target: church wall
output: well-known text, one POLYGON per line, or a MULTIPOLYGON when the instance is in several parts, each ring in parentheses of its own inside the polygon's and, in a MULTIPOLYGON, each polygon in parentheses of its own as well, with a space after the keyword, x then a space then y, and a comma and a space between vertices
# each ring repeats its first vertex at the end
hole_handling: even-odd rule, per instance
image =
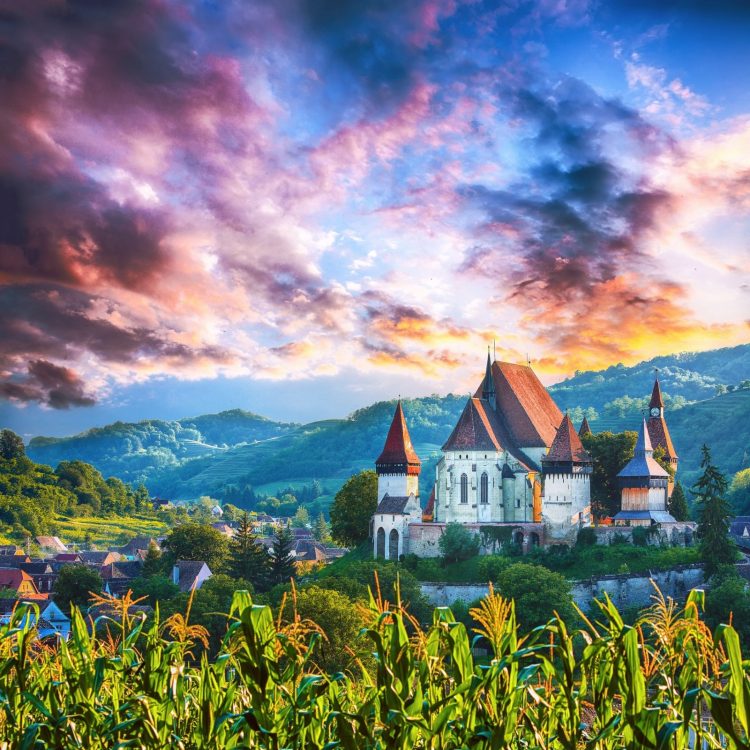
POLYGON ((469 451, 458 453, 447 453, 437 466, 435 521, 469 523, 480 521, 485 522, 503 521, 501 471, 498 467, 500 456, 497 452, 469 451), (488 479, 488 503, 485 505, 480 502, 481 477, 486 471, 488 479), (461 474, 467 474, 467 503, 461 503, 461 474))
MULTIPOLYGON (((439 540, 445 528, 446 523, 427 523, 416 522, 408 524, 408 544, 406 553, 412 553, 425 558, 432 558, 441 556, 439 545, 439 540)), ((523 534, 523 548, 526 552, 537 543, 545 544, 545 530, 543 524, 528 524, 518 528, 518 533, 523 534)), ((481 535, 481 523, 467 524, 468 530, 476 535, 481 535)), ((479 554, 483 555, 497 553, 497 549, 481 547, 479 554)))
POLYGON ((541 460, 543 456, 547 454, 549 449, 546 447, 521 447, 521 449, 524 453, 526 455, 539 466, 541 466, 541 460))
POLYGON ((398 474, 380 474, 378 477, 378 503, 387 494, 392 497, 408 497, 410 494, 419 495, 418 481, 418 476, 414 475, 398 474))

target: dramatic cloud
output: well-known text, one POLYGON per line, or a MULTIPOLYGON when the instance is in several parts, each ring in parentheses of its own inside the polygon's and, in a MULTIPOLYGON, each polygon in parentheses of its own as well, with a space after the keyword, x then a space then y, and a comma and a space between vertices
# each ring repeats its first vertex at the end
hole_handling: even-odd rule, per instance
POLYGON ((428 391, 467 387, 489 341, 497 340, 502 357, 519 360, 531 353, 548 377, 664 351, 746 339, 747 237, 750 194, 747 112, 722 113, 721 98, 686 67, 655 51, 675 34, 674 14, 631 29, 624 11, 587 2, 467 2, 460 0, 349 2, 313 0, 207 3, 164 0, 100 3, 82 0, 8 4, 0 13, 0 306, 0 395, 18 405, 36 402, 55 409, 89 405, 128 384, 163 375, 189 380, 228 376, 280 379, 349 378, 380 371, 424 380, 428 391), (560 56, 586 38, 592 63, 560 56), (727 304, 712 304, 719 289, 727 304))

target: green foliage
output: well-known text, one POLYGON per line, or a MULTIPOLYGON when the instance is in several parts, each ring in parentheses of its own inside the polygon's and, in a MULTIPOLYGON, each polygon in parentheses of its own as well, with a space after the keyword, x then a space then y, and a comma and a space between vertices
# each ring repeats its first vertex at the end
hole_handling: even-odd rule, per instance
MULTIPOLYGON (((594 626, 586 622, 581 630, 560 618, 551 619, 532 632, 518 626, 514 603, 495 593, 468 610, 462 605, 459 622, 449 608, 437 608, 423 631, 413 638, 407 612, 373 601, 362 613, 364 633, 374 658, 367 674, 321 672, 315 665, 321 629, 290 616, 277 623, 269 606, 256 605, 246 591, 230 593, 232 582, 227 578, 196 592, 189 622, 209 622, 218 652, 214 659, 194 659, 202 634, 177 611, 166 622, 119 614, 108 623, 115 637, 92 636, 78 610, 73 613, 71 638, 57 649, 33 649, 35 631, 23 608, 0 626, 0 649, 4 667, 0 672, 0 731, 9 748, 55 747, 61 750, 136 747, 148 750, 176 747, 217 750, 339 747, 345 750, 468 748, 475 750, 513 750, 526 747, 548 750, 711 747, 745 748, 750 730, 749 683, 737 630, 721 624, 712 636, 700 618, 703 592, 691 592, 682 611, 661 599, 631 627, 610 600, 598 602, 594 626), (489 664, 477 664, 470 648, 475 634, 490 652, 489 664)), ((322 615, 339 610, 339 598, 322 615)))
POLYGON ((307 528, 310 523, 310 518, 308 510, 303 506, 299 506, 296 511, 293 518, 292 523, 293 528, 307 528))
POLYGON ((248 515, 246 512, 241 518, 235 534, 230 543, 230 549, 228 569, 229 573, 233 578, 249 580, 256 591, 266 591, 270 585, 270 559, 265 547, 258 541, 252 530, 248 515))
POLYGON ((630 431, 616 434, 610 432, 592 433, 583 436, 582 441, 585 448, 592 455, 593 469, 591 476, 591 503, 592 511, 597 518, 610 517, 616 514, 620 507, 620 489, 617 484, 616 475, 633 456, 637 433, 630 431))
POLYGON ((561 575, 538 565, 518 562, 509 566, 498 575, 496 582, 498 592, 505 597, 515 601, 517 618, 522 627, 529 629, 545 623, 553 617, 555 613, 571 625, 575 620, 575 611, 572 604, 570 583, 561 575))
POLYGON ((473 534, 462 524, 455 522, 447 524, 439 540, 439 548, 446 563, 450 563, 463 561, 475 556, 478 554, 480 541, 477 535, 473 534))
POLYGON ((164 572, 165 567, 161 552, 157 545, 152 541, 149 545, 141 572, 141 577, 146 578, 158 575, 164 572))
POLYGON ((187 560, 204 561, 213 573, 221 572, 228 558, 229 550, 227 537, 211 526, 190 522, 181 525, 172 530, 163 543, 163 548, 167 563, 170 567, 176 560, 187 560))
POLYGON ((273 543, 270 556, 270 581, 272 585, 287 583, 290 579, 295 577, 296 571, 293 552, 294 546, 294 539, 288 526, 277 529, 273 539, 273 543))
POLYGON ((583 527, 577 532, 576 543, 576 547, 588 547, 595 546, 597 542, 596 530, 592 527, 583 527))
POLYGON ((731 620, 739 635, 745 647, 750 647, 750 594, 745 579, 740 576, 733 565, 720 567, 712 578, 708 587, 705 616, 708 624, 714 628, 731 620))
POLYGON ((364 642, 360 632, 366 624, 362 615, 351 598, 345 594, 333 589, 326 589, 313 585, 299 591, 296 598, 296 608, 300 617, 310 619, 320 627, 323 635, 314 646, 312 653, 312 660, 324 673, 333 673, 355 668, 355 654, 363 650, 364 642))
POLYGON ((7 460, 11 460, 21 458, 25 456, 25 448, 22 438, 12 431, 8 429, 3 429, 0 433, 0 458, 7 460))
POLYGON ((326 521, 322 511, 317 517, 313 526, 313 531, 312 529, 313 536, 316 540, 322 543, 326 543, 331 541, 331 536, 329 524, 326 521))
POLYGON ((377 474, 371 470, 367 470, 350 477, 336 495, 330 511, 331 525, 331 531, 334 539, 346 546, 355 546, 366 540, 369 535, 370 520, 377 507, 377 474))
POLYGON ((684 490, 679 480, 675 484, 672 494, 669 500, 668 509, 672 516, 678 521, 685 521, 689 520, 689 511, 684 490))
POLYGON ((733 563, 737 556, 736 546, 729 535, 729 526, 732 514, 730 506, 725 496, 728 485, 726 478, 712 463, 709 447, 705 443, 702 449, 703 459, 701 464, 703 472, 691 490, 695 496, 698 515, 698 525, 697 532, 700 543, 701 556, 707 577, 711 576, 723 565, 733 563))
POLYGON ((482 581, 488 582, 492 582, 496 581, 501 573, 511 565, 511 561, 509 557, 501 555, 490 555, 481 557, 478 563, 477 569, 482 581))
POLYGON ((744 515, 750 513, 750 469, 743 469, 735 474, 730 485, 727 497, 738 515, 744 515))
POLYGON ((92 596, 100 593, 103 585, 102 578, 97 570, 83 565, 63 565, 53 587, 53 596, 56 603, 67 612, 72 605, 80 607, 88 603, 92 596))
POLYGON ((179 588, 168 576, 161 574, 156 574, 147 577, 143 575, 133 581, 131 586, 133 594, 136 598, 147 597, 147 603, 154 607, 160 602, 164 602, 174 597, 179 594, 179 588))

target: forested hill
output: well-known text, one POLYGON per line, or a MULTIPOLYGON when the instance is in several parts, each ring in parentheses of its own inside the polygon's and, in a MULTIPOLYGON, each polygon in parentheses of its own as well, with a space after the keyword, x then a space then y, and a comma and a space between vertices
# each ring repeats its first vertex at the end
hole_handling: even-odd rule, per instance
MULTIPOLYGON (((278 423, 238 410, 171 422, 153 420, 136 424, 119 423, 66 439, 35 438, 27 450, 32 459, 54 465, 60 460, 77 458, 90 462, 106 475, 113 475, 130 482, 144 481, 152 493, 173 498, 195 498, 204 494, 230 499, 246 486, 264 494, 275 494, 289 486, 298 487, 319 480, 328 496, 353 472, 371 467, 383 444, 394 407, 394 401, 377 403, 354 413, 348 418, 322 421, 304 425, 278 423)), ((681 461, 680 474, 689 484, 699 467, 700 444, 704 441, 712 446, 716 462, 729 476, 747 466, 750 453, 750 345, 707 352, 661 357, 629 368, 618 365, 596 373, 580 373, 550 390, 562 409, 569 409, 576 424, 587 411, 594 431, 635 429, 653 384, 653 368, 658 366, 668 407, 668 420, 681 461)), ((413 440, 424 465, 425 487, 432 476, 437 453, 458 419, 466 397, 451 395, 407 400, 403 404, 413 440)))
POLYGON ((662 356, 628 367, 618 364, 601 371, 577 372, 574 376, 551 387, 550 391, 561 409, 593 408, 601 419, 638 411, 649 401, 656 368, 669 407, 678 408, 688 403, 708 399, 727 390, 733 390, 744 382, 750 383, 750 343, 738 346, 696 353, 684 353, 662 356))

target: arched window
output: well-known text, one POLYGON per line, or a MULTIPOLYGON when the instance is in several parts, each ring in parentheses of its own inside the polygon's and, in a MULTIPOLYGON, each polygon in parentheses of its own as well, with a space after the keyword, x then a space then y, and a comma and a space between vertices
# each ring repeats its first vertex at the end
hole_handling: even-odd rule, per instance
POLYGON ((481 476, 480 483, 480 504, 488 504, 489 500, 488 483, 488 476, 485 471, 481 476))
POLYGON ((388 559, 390 560, 399 561, 399 532, 395 529, 391 529, 389 536, 389 554, 388 559))
POLYGON ((385 558, 385 532, 382 526, 377 530, 376 539, 376 558, 385 558))
POLYGON ((464 504, 468 503, 468 478, 465 473, 461 475, 460 482, 460 503, 464 504))

